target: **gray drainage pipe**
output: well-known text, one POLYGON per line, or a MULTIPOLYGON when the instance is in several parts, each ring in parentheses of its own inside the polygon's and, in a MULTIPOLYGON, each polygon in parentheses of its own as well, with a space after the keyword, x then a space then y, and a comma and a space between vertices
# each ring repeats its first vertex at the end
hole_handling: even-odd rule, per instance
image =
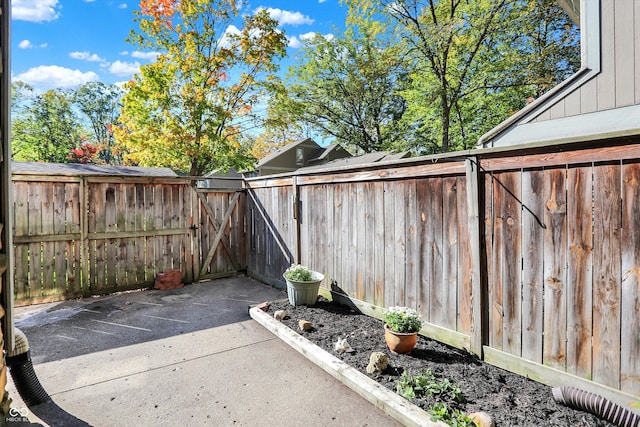
POLYGON ((41 385, 35 373, 30 356, 28 342, 24 333, 18 329, 14 327, 15 347, 12 352, 7 353, 6 364, 9 369, 11 375, 15 386, 24 403, 29 407, 46 402, 50 398, 41 385))
POLYGON ((580 390, 573 387, 556 387, 552 389, 554 400, 557 402, 576 409, 587 411, 594 414, 599 417, 620 427, 640 427, 640 415, 636 414, 605 398, 596 394, 580 390))

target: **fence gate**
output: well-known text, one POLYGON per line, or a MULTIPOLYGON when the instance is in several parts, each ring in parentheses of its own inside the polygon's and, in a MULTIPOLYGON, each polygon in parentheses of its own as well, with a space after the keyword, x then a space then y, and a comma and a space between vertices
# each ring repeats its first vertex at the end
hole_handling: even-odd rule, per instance
POLYGON ((246 269, 246 241, 245 210, 245 191, 207 189, 193 187, 192 193, 193 207, 192 211, 193 249, 193 261, 194 281, 231 276, 246 269))

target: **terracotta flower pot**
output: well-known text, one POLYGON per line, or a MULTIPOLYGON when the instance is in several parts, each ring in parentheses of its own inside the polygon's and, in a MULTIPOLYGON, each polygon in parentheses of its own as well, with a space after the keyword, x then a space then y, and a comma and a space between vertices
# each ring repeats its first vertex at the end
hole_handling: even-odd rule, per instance
POLYGON ((388 347, 393 353, 400 354, 406 354, 410 352, 415 347, 417 340, 417 332, 409 333, 401 333, 395 332, 388 328, 388 327, 385 323, 384 327, 385 333, 385 340, 388 347))

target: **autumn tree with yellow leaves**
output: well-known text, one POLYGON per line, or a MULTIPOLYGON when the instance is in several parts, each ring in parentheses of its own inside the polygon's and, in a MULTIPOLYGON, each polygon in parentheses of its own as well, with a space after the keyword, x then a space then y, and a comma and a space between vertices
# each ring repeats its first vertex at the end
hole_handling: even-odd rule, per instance
POLYGON ((248 123, 253 123, 252 108, 259 100, 259 89, 277 69, 277 60, 285 55, 286 37, 277 27, 278 23, 263 10, 240 16, 239 2, 231 0, 142 0, 134 18, 139 25, 139 31, 133 30, 128 40, 142 50, 159 52, 156 62, 141 66, 140 73, 126 84, 120 123, 116 136, 127 149, 129 161, 140 165, 169 167, 196 176, 218 169, 241 168, 249 165, 255 160, 240 137, 248 123))

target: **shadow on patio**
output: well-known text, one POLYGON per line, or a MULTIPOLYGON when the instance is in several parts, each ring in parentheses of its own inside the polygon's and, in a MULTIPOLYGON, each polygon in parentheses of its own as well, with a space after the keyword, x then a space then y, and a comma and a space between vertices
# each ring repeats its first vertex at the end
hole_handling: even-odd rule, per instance
MULTIPOLYGON (((60 303, 43 308, 19 308, 17 325, 28 337, 35 370, 41 383, 52 399, 46 403, 29 408, 30 420, 52 426, 107 426, 128 424, 147 425, 270 425, 284 422, 288 425, 391 425, 395 422, 283 343, 248 317, 248 307, 259 302, 287 298, 284 292, 244 277, 236 277, 186 286, 181 289, 166 291, 140 291, 60 303)), ((24 407, 11 381, 8 386, 15 408, 24 407)))

